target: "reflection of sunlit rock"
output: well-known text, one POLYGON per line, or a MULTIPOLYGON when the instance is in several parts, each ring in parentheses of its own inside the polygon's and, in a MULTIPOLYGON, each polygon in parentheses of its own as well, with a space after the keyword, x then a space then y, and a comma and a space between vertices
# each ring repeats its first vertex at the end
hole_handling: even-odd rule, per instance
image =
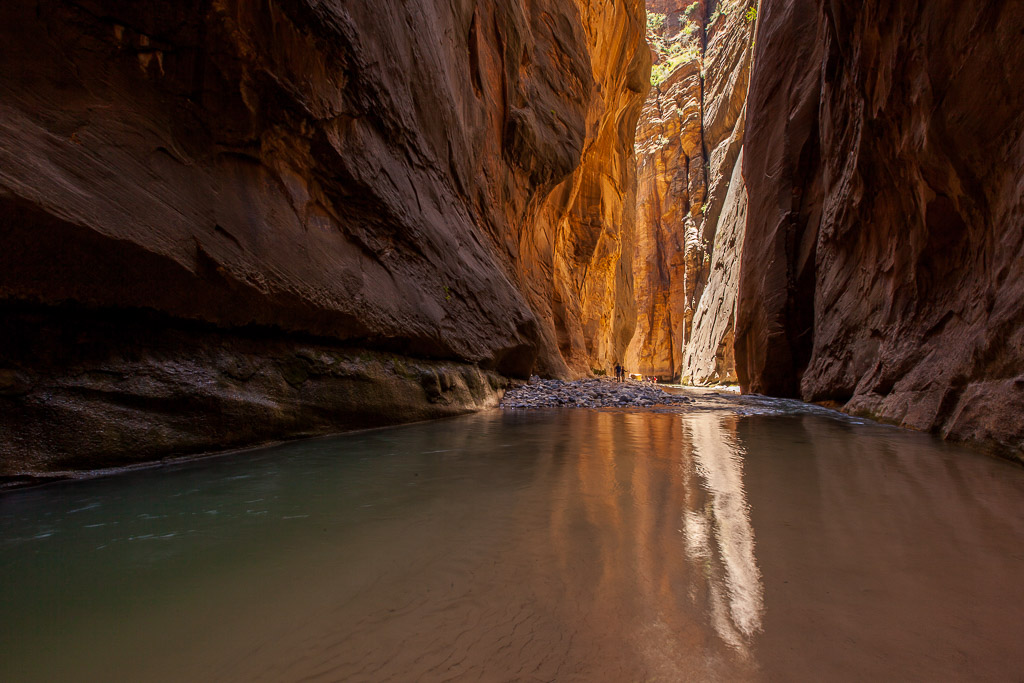
POLYGON ((684 431, 689 431, 693 445, 694 467, 708 496, 707 504, 685 511, 682 522, 687 554, 694 564, 703 568, 708 582, 711 618, 716 632, 735 649, 745 652, 750 638, 760 630, 763 611, 763 589, 754 551, 754 538, 742 480, 742 460, 744 453, 736 441, 726 418, 705 415, 684 418, 684 431))

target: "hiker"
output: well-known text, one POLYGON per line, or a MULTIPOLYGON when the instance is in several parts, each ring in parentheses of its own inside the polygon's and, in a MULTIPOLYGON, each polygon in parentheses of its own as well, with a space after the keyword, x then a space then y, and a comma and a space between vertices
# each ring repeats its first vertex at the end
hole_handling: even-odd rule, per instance
POLYGON ((622 382, 623 369, 621 365, 617 363, 614 368, 615 372, 616 382, 622 382))

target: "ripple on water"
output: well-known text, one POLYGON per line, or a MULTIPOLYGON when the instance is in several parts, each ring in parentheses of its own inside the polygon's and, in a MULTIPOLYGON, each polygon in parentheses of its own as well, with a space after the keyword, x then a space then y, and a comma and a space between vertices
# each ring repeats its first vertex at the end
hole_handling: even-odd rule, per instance
POLYGON ((102 680, 114 671, 127 680, 577 680, 1008 679, 1024 669, 1018 641, 1024 604, 1024 521, 1017 512, 1024 493, 1022 470, 917 434, 856 420, 827 409, 783 400, 694 391, 694 401, 675 409, 496 411, 463 418, 291 444, 158 470, 18 492, 0 498, 0 623, 19 624, 0 640, 0 680, 102 680))

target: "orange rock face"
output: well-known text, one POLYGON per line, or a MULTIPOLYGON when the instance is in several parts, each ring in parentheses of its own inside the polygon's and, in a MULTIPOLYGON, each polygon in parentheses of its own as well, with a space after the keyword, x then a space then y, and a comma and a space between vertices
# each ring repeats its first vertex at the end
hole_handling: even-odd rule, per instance
POLYGON ((750 2, 690 2, 660 0, 649 2, 649 41, 655 48, 654 86, 645 103, 637 133, 638 179, 636 246, 634 266, 638 312, 636 330, 626 356, 626 367, 646 375, 698 384, 735 380, 732 347, 735 301, 746 199, 737 165, 742 145, 746 90, 749 79, 754 22, 750 2))
POLYGON ((586 115, 587 138, 577 171, 552 190, 538 206, 536 215, 527 212, 530 239, 522 245, 520 280, 541 320, 550 321, 543 329, 545 348, 556 347, 557 353, 541 354, 536 371, 550 376, 589 375, 593 370, 610 369, 621 356, 632 334, 635 317, 632 264, 636 176, 633 137, 643 97, 647 91, 650 62, 639 20, 643 15, 643 2, 605 3, 580 1, 589 45, 595 46, 591 56, 595 92, 586 115))
POLYGON ((1024 94, 1017 75, 1024 66, 1024 9, 1018 4, 968 1, 829 3, 807 0, 763 1, 750 96, 744 170, 750 195, 736 346, 739 375, 746 390, 841 402, 849 410, 955 438, 993 441, 1020 455, 1024 443, 1024 256, 1024 94))
MULTIPOLYGON (((190 346, 183 341, 150 360, 155 382, 90 387, 93 370, 116 374, 128 366, 122 355, 149 353, 116 333, 119 317, 182 330, 197 350, 212 342, 232 348, 232 334, 270 338, 266 362, 281 364, 279 342, 294 338, 475 367, 504 375, 585 373, 623 351, 634 319, 629 261, 618 256, 632 251, 633 130, 646 89, 649 57, 643 41, 642 2, 522 1, 491 3, 328 1, 139 3, 117 0, 35 2, 11 0, 0 7, 5 47, 0 53, 0 230, 0 301, 11 323, 0 361, 0 399, 22 409, 22 419, 100 421, 111 436, 94 450, 121 448, 117 437, 164 425, 154 397, 173 383, 182 396, 196 388, 171 367, 190 346), (109 358, 64 353, 75 345, 75 329, 101 316, 109 358), (43 355, 27 351, 40 320, 61 332, 43 355), (126 404, 138 406, 130 420, 110 416, 126 404), (74 393, 113 397, 84 405, 74 393), (69 372, 85 383, 74 390, 65 385, 69 372), (74 356, 75 368, 62 367, 57 359, 74 356)), ((167 436, 165 443, 214 448, 224 443, 215 424, 200 438, 167 436)), ((228 405, 223 397, 181 410, 218 411, 228 405)), ((281 435, 269 426, 231 443, 281 435)), ((247 341, 238 358, 259 359, 259 348, 247 341)), ((274 401, 300 400, 284 387, 274 401)))

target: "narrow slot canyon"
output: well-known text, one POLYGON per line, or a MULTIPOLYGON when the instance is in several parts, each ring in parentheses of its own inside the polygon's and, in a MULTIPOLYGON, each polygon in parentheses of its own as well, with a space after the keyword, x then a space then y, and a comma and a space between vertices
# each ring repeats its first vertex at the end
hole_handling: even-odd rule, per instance
POLYGON ((791 392, 809 400, 836 401, 848 410, 956 439, 990 441, 1016 449, 1022 435, 1020 363, 1023 339, 1021 271, 1024 240, 1020 217, 1022 177, 1020 135, 1024 102, 1005 71, 1021 59, 1019 7, 942 2, 920 7, 872 3, 857 8, 830 6, 813 13, 797 3, 765 11, 765 55, 749 94, 760 111, 789 110, 784 134, 763 115, 749 131, 744 173, 752 180, 738 310, 737 358, 740 379, 749 389, 778 395, 791 392), (784 76, 777 64, 805 58, 818 66, 800 75, 784 76), (774 260, 787 271, 785 285, 769 265, 774 260), (923 36, 922 41, 901 40, 907 34, 923 36))
POLYGON ((820 402, 859 415, 960 440, 984 443, 1020 460, 1024 438, 1022 287, 1018 276, 1024 258, 1021 215, 1022 157, 1019 143, 1024 103, 1005 71, 1022 57, 1014 45, 1022 17, 1009 6, 949 4, 850 7, 798 2, 653 2, 648 3, 648 39, 657 58, 637 134, 638 189, 634 273, 639 315, 624 363, 641 374, 689 384, 739 383, 744 391, 820 402), (984 84, 985 96, 971 96, 964 75, 984 84))
POLYGON ((756 3, 710 3, 647 2, 648 41, 656 55, 650 90, 641 115, 636 142, 638 172, 635 277, 638 305, 637 326, 625 356, 625 366, 663 381, 701 385, 737 382, 734 342, 736 299, 746 217, 747 192, 742 173, 744 128, 757 13, 756 3))
POLYGON ((1015 638, 1023 626, 1024 364, 1024 88, 1024 5, 980 0, 262 0, 6 0, 0 4, 0 560, 0 679, 7 680, 858 680, 1016 679, 1024 672, 1015 638))
POLYGON ((363 426, 449 415, 494 405, 510 378, 605 376, 613 367, 683 385, 738 384, 746 391, 823 402, 848 412, 995 448, 1019 459, 1022 439, 1020 224, 1020 97, 1000 74, 1020 60, 1011 38, 1019 19, 1012 9, 849 10, 806 3, 705 2, 581 2, 543 8, 439 10, 413 7, 388 20, 405 39, 399 52, 377 40, 383 21, 370 8, 306 11, 290 4, 135 8, 120 5, 12 2, 3 11, 7 25, 22 27, 5 52, 3 304, 4 477, 114 465, 363 426), (963 89, 962 72, 991 83, 992 97, 981 100, 963 89), (417 25, 450 37, 429 51, 414 38, 417 25), (834 39, 840 29, 855 37, 850 51, 834 39), (962 46, 980 41, 992 48, 969 56, 962 46), (908 46, 896 32, 905 29, 923 40, 908 46))

